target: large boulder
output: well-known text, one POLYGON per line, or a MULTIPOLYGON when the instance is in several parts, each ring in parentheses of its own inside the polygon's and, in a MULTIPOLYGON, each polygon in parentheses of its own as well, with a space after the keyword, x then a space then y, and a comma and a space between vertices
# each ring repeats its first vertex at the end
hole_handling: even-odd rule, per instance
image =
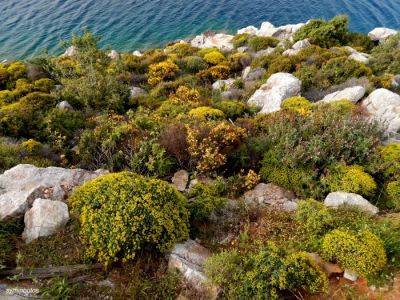
POLYGON ((261 107, 261 113, 270 113, 275 112, 280 110, 281 104, 284 99, 294 96, 300 95, 301 87, 301 82, 299 79, 288 73, 276 73, 271 76, 268 80, 266 84, 262 85, 260 89, 258 89, 248 101, 248 103, 261 107))
POLYGON ((366 212, 373 214, 377 214, 379 211, 379 209, 367 200, 361 196, 357 194, 344 192, 333 192, 328 195, 324 201, 325 206, 337 208, 343 205, 355 206, 366 212))
POLYGON ((328 103, 334 102, 340 100, 346 99, 352 101, 353 103, 357 103, 358 101, 364 97, 366 91, 364 87, 360 86, 353 86, 355 87, 351 87, 326 95, 321 101, 321 102, 328 103))
POLYGON ((246 203, 250 205, 271 206, 280 209, 291 211, 297 209, 297 203, 293 200, 295 200, 295 195, 290 191, 284 189, 271 183, 266 184, 264 183, 259 183, 256 187, 249 191, 244 194, 244 199, 246 203))
POLYGON ((232 35, 225 34, 221 33, 205 33, 198 36, 196 36, 192 41, 191 39, 191 44, 193 47, 202 48, 217 48, 224 51, 232 51, 234 47, 233 48, 232 40, 234 36, 232 35))
POLYGON ((56 167, 40 168, 31 165, 21 164, 0 175, 0 220, 12 217, 22 217, 25 213, 32 205, 34 200, 39 198, 63 201, 68 197, 72 190, 88 181, 107 173, 109 171, 100 170, 93 172, 80 169, 65 169, 56 167))
POLYGON ((371 93, 363 102, 363 104, 367 109, 374 119, 384 124, 387 128, 387 132, 390 136, 399 132, 400 126, 400 95, 386 89, 378 89, 371 93))
POLYGON ((210 256, 210 252, 205 248, 193 240, 189 240, 184 243, 175 245, 175 246, 170 255, 168 267, 171 271, 176 269, 180 271, 185 279, 198 291, 207 296, 207 299, 216 299, 218 295, 219 290, 218 286, 210 285, 206 276, 203 270, 206 259, 210 256))
POLYGON ((391 29, 382 27, 378 27, 369 32, 368 35, 371 39, 375 41, 379 41, 381 43, 383 42, 388 38, 398 33, 396 30, 391 29))
POLYGON ((57 201, 45 199, 36 199, 33 204, 32 208, 27 211, 24 218, 25 228, 22 236, 26 243, 29 243, 38 238, 52 235, 56 233, 66 225, 69 220, 69 213, 67 204, 60 201, 57 201))

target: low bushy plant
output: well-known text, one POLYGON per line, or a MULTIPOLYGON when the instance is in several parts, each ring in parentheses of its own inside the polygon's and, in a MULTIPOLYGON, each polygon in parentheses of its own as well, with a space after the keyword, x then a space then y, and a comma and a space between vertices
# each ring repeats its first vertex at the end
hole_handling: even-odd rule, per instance
POLYGON ((154 86, 164 80, 172 79, 176 74, 179 70, 178 66, 172 62, 168 61, 164 61, 159 63, 150 65, 149 68, 149 74, 148 83, 154 86))
POLYGON ((214 50, 214 51, 208 53, 204 55, 204 60, 208 63, 213 64, 211 65, 216 65, 226 60, 226 57, 219 51, 218 50, 214 50))
POLYGON ((293 110, 303 114, 306 113, 312 109, 312 105, 310 101, 303 97, 297 96, 293 96, 295 97, 288 98, 283 101, 280 108, 288 110, 293 110))
POLYGON ((269 48, 270 47, 276 47, 279 41, 279 40, 273 37, 263 36, 254 36, 250 38, 249 38, 248 42, 249 46, 253 48, 256 51, 258 51, 269 48))
POLYGON ((189 112, 189 116, 192 118, 198 119, 199 120, 206 121, 222 119, 226 116, 224 114, 221 110, 206 106, 201 106, 203 107, 198 107, 193 109, 189 112))
POLYGON ((303 200, 298 203, 298 207, 296 211, 296 219, 303 227, 309 234, 315 235, 320 234, 325 232, 329 229, 333 222, 333 218, 329 211, 329 209, 322 203, 313 199, 306 199, 308 200, 303 200))
POLYGON ((153 250, 164 251, 168 250, 177 242, 188 238, 188 213, 185 207, 186 203, 185 197, 166 182, 159 180, 151 179, 129 172, 123 172, 114 174, 105 175, 87 183, 75 190, 69 201, 73 211, 78 214, 81 225, 80 232, 83 242, 86 247, 86 254, 88 258, 94 259, 107 265, 121 259, 125 261, 135 258, 140 250, 149 248, 153 250))
POLYGON ((387 185, 387 189, 388 198, 390 202, 391 206, 396 207, 394 208, 399 209, 400 207, 400 181, 398 180, 390 182, 387 185))
POLYGON ((340 166, 335 170, 326 178, 326 182, 331 192, 341 191, 346 192, 360 194, 366 196, 372 196, 375 192, 377 188, 377 185, 372 176, 365 172, 363 168, 354 164, 353 166, 340 166))
POLYGON ((342 230, 334 230, 325 236, 322 243, 322 254, 325 260, 336 262, 343 267, 364 276, 376 273, 384 267, 386 263, 386 253, 382 241, 375 235, 369 231, 363 231, 357 234, 353 234, 342 230))

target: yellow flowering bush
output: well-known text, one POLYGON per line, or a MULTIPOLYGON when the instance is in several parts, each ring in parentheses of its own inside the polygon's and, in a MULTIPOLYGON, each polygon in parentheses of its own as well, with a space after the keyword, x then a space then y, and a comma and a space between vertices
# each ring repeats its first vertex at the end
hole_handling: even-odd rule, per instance
POLYGON ((297 96, 293 96, 295 97, 288 98, 283 101, 281 105, 281 108, 285 110, 293 110, 302 114, 306 113, 312 109, 312 103, 305 98, 303 97, 297 96))
POLYGON ((138 251, 146 247, 163 252, 168 250, 177 242, 188 238, 188 213, 185 207, 186 203, 186 198, 166 182, 160 180, 147 178, 130 172, 122 172, 102 176, 87 183, 75 190, 69 201, 72 211, 79 215, 80 225, 80 234, 85 245, 87 257, 108 265, 119 260, 126 261, 135 258, 138 251))
POLYGON ((21 144, 21 146, 29 153, 27 154, 33 155, 37 154, 42 150, 43 146, 41 143, 33 139, 29 139, 21 144))
POLYGON ((332 261, 337 263, 343 267, 364 276, 374 274, 380 270, 385 266, 387 259, 383 243, 380 238, 369 231, 364 231, 357 234, 352 234, 348 232, 336 229, 327 234, 324 238, 322 244, 322 254, 324 259, 328 261, 332 261))
POLYGON ((196 104, 200 102, 201 98, 199 91, 195 89, 191 89, 185 86, 180 86, 176 91, 175 93, 170 96, 170 100, 179 104, 187 104, 191 105, 196 104))
POLYGON ((225 164, 227 160, 227 154, 236 147, 247 137, 246 130, 225 122, 217 125, 218 126, 213 127, 206 125, 200 125, 197 127, 191 127, 186 124, 187 134, 188 151, 192 159, 196 160, 196 167, 199 172, 207 172, 215 170, 225 164))
POLYGON ((249 190, 256 186, 260 181, 261 178, 260 177, 255 171, 251 170, 250 169, 246 175, 241 175, 242 183, 242 188, 245 190, 249 190))
POLYGON ((327 184, 332 192, 338 191, 349 192, 369 196, 373 195, 376 189, 377 189, 377 185, 371 175, 365 172, 363 168, 357 165, 351 166, 341 166, 330 175, 326 179, 327 184))
POLYGON ((219 64, 208 69, 200 71, 197 75, 203 80, 213 82, 217 80, 220 80, 229 78, 231 70, 228 66, 220 64, 219 64))
POLYGON ((179 70, 178 66, 172 62, 168 61, 164 61, 159 63, 153 64, 149 66, 149 75, 148 82, 149 84, 154 86, 166 79, 170 79, 174 77, 179 70))
POLYGON ((203 107, 199 107, 192 109, 189 113, 189 117, 204 121, 209 120, 213 120, 222 119, 225 117, 223 112, 221 110, 206 106, 201 106, 203 107))
POLYGON ((218 50, 214 50, 214 51, 208 53, 204 55, 204 60, 208 63, 213 64, 211 65, 216 65, 226 60, 225 56, 219 51, 218 50))

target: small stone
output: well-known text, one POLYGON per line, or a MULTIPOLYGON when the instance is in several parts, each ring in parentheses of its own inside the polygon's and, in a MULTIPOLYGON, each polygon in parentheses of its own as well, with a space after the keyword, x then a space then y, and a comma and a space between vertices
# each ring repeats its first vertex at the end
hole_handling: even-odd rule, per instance
POLYGON ((327 277, 336 276, 343 273, 344 272, 337 264, 333 264, 325 261, 321 258, 319 254, 315 253, 308 253, 308 255, 324 272, 327 276, 327 277))
POLYGON ((56 108, 66 110, 72 110, 70 111, 74 110, 72 106, 70 105, 68 101, 61 101, 63 102, 59 102, 56 107, 56 108))
POLYGON ((189 176, 188 172, 184 170, 179 170, 181 171, 176 172, 173 177, 172 179, 172 183, 178 191, 185 191, 187 185, 189 180, 189 176))
POLYGON ((134 86, 130 87, 130 96, 131 98, 135 98, 144 97, 148 95, 147 91, 139 87, 135 87, 134 86))
POLYGON ((358 274, 356 272, 345 269, 343 277, 346 279, 347 279, 354 282, 357 281, 358 277, 358 274))
POLYGON ((111 58, 113 60, 118 60, 120 57, 119 53, 115 50, 111 50, 110 53, 107 54, 107 56, 111 58))
POLYGON ((365 88, 361 86, 353 86, 355 87, 350 87, 327 95, 320 101, 326 103, 331 103, 337 101, 347 99, 345 100, 350 100, 351 102, 356 103, 361 99, 363 98, 366 92, 365 88))

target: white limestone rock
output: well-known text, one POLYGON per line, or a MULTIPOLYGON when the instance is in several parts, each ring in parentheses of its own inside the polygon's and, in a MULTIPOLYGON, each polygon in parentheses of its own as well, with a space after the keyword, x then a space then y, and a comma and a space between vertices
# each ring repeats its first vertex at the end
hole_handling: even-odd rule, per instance
POLYGON ((386 131, 388 135, 395 134, 399 132, 400 128, 400 95, 386 89, 381 88, 374 91, 363 101, 363 104, 374 119, 382 123, 386 126, 386 131))
POLYGON ((0 221, 12 217, 22 217, 25 213, 32 205, 35 199, 40 198, 62 201, 64 201, 75 188, 87 182, 104 174, 108 173, 108 171, 101 170, 94 172, 78 169, 66 169, 55 167, 39 168, 32 165, 20 164, 5 172, 0 177, 0 221))
POLYGON ((58 103, 56 107, 56 108, 64 110, 74 110, 73 108, 68 101, 62 101, 58 103))
POLYGON ((76 51, 76 47, 72 46, 71 46, 67 48, 64 53, 63 56, 67 57, 71 57, 76 55, 77 49, 76 51))
POLYGON ((147 91, 139 87, 132 86, 131 88, 130 86, 130 97, 133 98, 144 97, 148 95, 147 91))
POLYGON ((234 36, 232 35, 220 33, 205 33, 207 34, 203 34, 196 36, 192 41, 191 39, 191 44, 193 47, 202 48, 217 48, 224 51, 232 51, 234 47, 233 46, 232 40, 234 36))
POLYGON ((351 101, 356 104, 359 100, 363 98, 366 92, 365 88, 361 86, 353 86, 355 87, 350 87, 343 90, 332 93, 325 96, 321 101, 321 102, 328 103, 346 99, 351 101))
POLYGON ((36 199, 33 204, 32 208, 25 213, 24 221, 25 225, 24 231, 22 236, 26 243, 29 243, 38 238, 52 235, 56 233, 66 225, 69 220, 69 213, 67 204, 60 201, 56 201, 45 199, 36 199))
POLYGON ((228 89, 234 85, 235 79, 231 78, 224 80, 217 80, 217 81, 213 83, 212 88, 214 90, 223 90, 228 89))
POLYGON ((364 211, 373 214, 377 214, 379 211, 379 209, 367 200, 361 196, 357 194, 344 192, 333 192, 328 195, 324 201, 325 206, 329 207, 333 207, 336 208, 343 205, 356 206, 363 210, 364 211))
POLYGON ((109 57, 113 60, 118 60, 120 57, 119 53, 115 50, 111 50, 107 55, 109 57))
POLYGON ((212 254, 205 248, 193 240, 189 240, 184 243, 175 245, 175 246, 170 255, 168 266, 169 270, 179 270, 185 279, 198 291, 207 296, 207 299, 216 299, 220 290, 217 286, 210 284, 203 270, 205 261, 212 254))
POLYGON ((272 75, 264 85, 254 93, 252 97, 248 101, 249 104, 255 105, 261 107, 261 113, 271 113, 280 110, 281 104, 284 99, 295 96, 300 95, 301 87, 301 81, 290 73, 277 73, 272 75))
POLYGON ((373 41, 378 41, 381 43, 383 42, 388 38, 398 33, 398 31, 391 29, 382 27, 378 27, 369 32, 368 35, 373 41))
POLYGON ((258 29, 256 27, 252 26, 247 26, 247 27, 240 29, 237 31, 237 34, 244 34, 255 35, 257 33, 258 29))
POLYGON ((172 183, 177 190, 182 192, 185 191, 186 188, 189 180, 189 176, 188 172, 184 170, 179 170, 181 171, 176 172, 173 177, 172 179, 172 183))

